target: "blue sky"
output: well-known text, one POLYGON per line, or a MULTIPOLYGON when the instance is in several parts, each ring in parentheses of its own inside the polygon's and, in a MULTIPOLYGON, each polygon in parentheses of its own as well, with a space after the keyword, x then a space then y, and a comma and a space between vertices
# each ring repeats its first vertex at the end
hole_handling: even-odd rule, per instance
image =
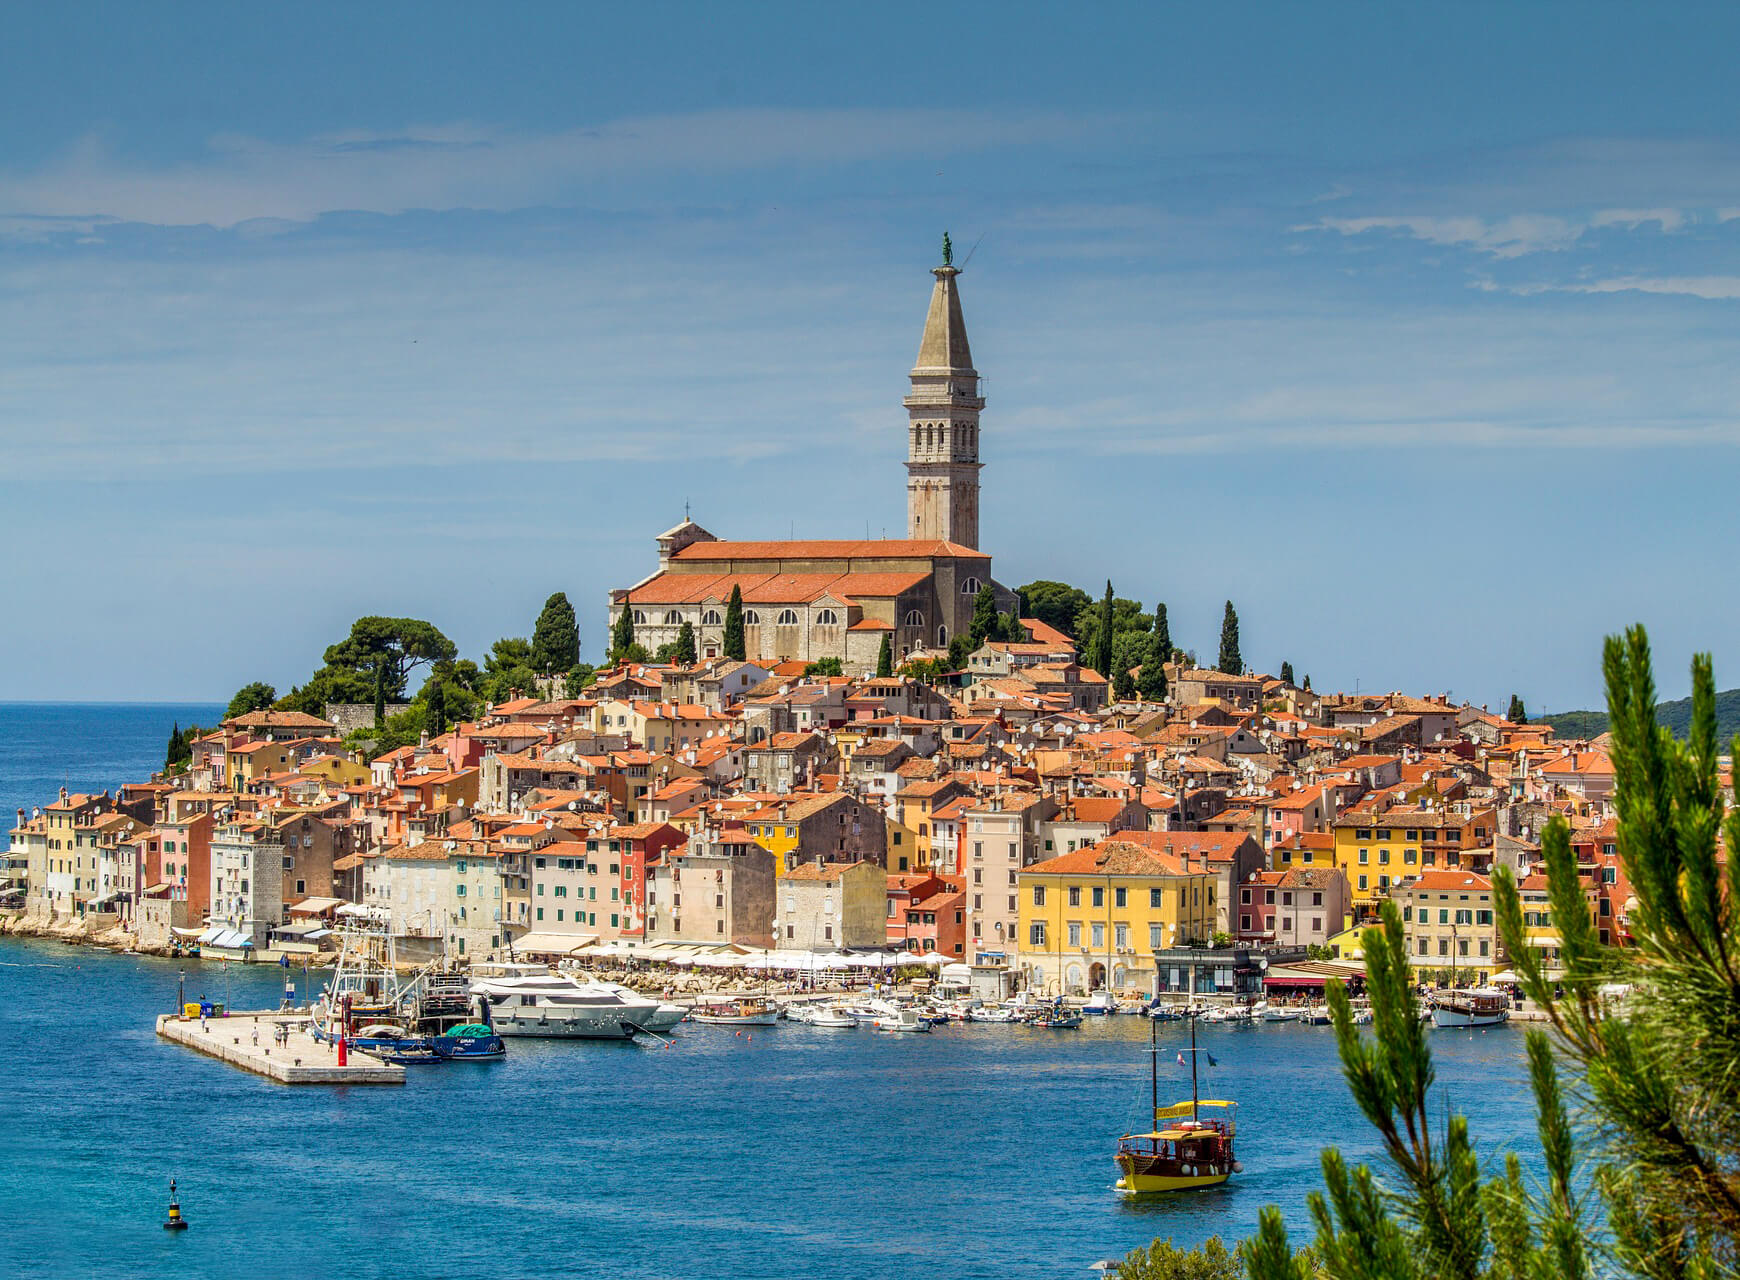
POLYGON ((1682 694, 1690 650, 1713 649, 1721 686, 1740 685, 1740 599, 1732 586, 1740 454, 1740 140, 1729 76, 1740 11, 1579 5, 1105 7, 413 6, 30 6, 10 16, 0 63, 0 487, 12 553, 0 568, 0 698, 203 699, 259 678, 287 689, 362 612, 423 615, 477 656, 500 634, 523 634, 551 590, 576 600, 588 659, 602 650, 604 593, 649 571, 653 537, 683 510, 726 537, 875 536, 903 521, 903 395, 942 229, 974 255, 961 287, 986 394, 983 540, 1006 583, 1053 576, 1169 605, 1176 639, 1212 653, 1223 599, 1239 605, 1248 661, 1271 671, 1288 658, 1319 687, 1402 688, 1560 709, 1599 701, 1599 637, 1634 619, 1651 625, 1664 693, 1682 694))

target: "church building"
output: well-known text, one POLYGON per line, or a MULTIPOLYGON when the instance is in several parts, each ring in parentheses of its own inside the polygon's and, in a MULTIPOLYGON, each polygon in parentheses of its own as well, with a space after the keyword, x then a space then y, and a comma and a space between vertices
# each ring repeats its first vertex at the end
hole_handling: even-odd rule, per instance
POLYGON ((976 596, 983 585, 992 584, 1000 612, 1014 607, 1015 595, 992 581, 990 555, 979 549, 979 426, 983 400, 969 347, 950 246, 945 236, 943 265, 932 269, 935 281, 908 396, 907 522, 905 539, 738 542, 720 538, 689 519, 658 537, 658 571, 634 586, 610 592, 609 618, 613 628, 623 609, 632 610, 636 641, 650 651, 676 639, 684 621, 692 624, 700 659, 723 657, 724 614, 734 587, 741 588, 748 661, 840 659, 847 674, 874 670, 884 636, 890 638, 896 661, 916 650, 943 647, 970 628, 976 596))

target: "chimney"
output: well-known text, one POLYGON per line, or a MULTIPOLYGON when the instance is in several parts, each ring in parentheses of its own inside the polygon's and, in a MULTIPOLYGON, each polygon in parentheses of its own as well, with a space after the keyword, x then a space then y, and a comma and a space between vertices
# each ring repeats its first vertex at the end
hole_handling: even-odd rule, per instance
POLYGON ((64 804, 68 799, 68 793, 67 788, 63 786, 59 790, 59 801, 64 804))

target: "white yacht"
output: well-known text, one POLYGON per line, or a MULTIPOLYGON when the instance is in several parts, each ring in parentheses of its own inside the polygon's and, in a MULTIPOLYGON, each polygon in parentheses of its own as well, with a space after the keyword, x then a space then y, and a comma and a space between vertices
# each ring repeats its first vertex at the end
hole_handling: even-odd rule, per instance
POLYGON ((687 1014, 685 1009, 647 997, 619 985, 578 978, 535 964, 495 964, 476 967, 471 993, 489 998, 493 1025, 500 1036, 595 1039, 620 1039, 647 1032, 666 1033, 687 1014))

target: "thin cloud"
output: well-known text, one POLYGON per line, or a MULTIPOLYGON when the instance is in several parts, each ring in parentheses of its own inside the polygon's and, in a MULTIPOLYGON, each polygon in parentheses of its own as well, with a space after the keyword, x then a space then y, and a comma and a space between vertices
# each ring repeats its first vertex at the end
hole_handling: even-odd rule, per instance
POLYGON ((1294 232, 1334 232, 1351 238, 1373 232, 1395 232, 1433 244, 1471 249, 1498 259, 1509 259, 1542 252, 1560 252, 1573 248, 1592 229, 1636 230, 1652 225, 1666 235, 1682 230, 1693 218, 1685 211, 1672 208, 1637 209, 1616 208, 1600 210, 1580 219, 1541 213, 1514 214, 1495 218, 1477 216, 1404 215, 1328 218, 1290 228, 1294 232))
POLYGON ((103 216, 157 225, 230 227, 251 219, 308 220, 338 210, 393 214, 415 209, 511 210, 574 200, 618 178, 664 178, 681 182, 797 164, 828 166, 910 155, 934 158, 1006 146, 1029 147, 1091 138, 1116 122, 1104 116, 958 110, 758 109, 635 118, 551 134, 498 134, 459 124, 389 134, 347 133, 286 144, 230 134, 210 140, 205 156, 190 164, 154 168, 116 158, 96 139, 88 139, 60 161, 39 171, 0 173, 0 213, 40 217, 103 216))

